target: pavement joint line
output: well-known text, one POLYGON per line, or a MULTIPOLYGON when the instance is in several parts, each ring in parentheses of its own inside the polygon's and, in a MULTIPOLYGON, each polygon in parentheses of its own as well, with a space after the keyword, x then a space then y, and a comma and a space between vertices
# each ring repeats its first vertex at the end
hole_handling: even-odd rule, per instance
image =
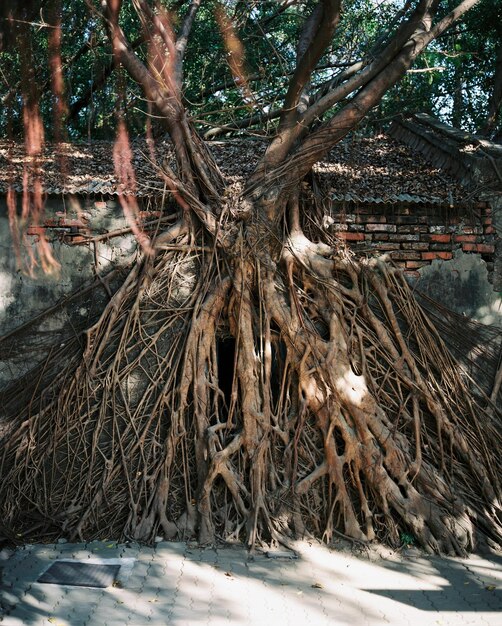
POLYGON ((493 626, 499 618, 502 625, 502 604, 500 596, 486 589, 491 583, 500 586, 501 577, 494 561, 475 557, 470 561, 422 558, 398 561, 371 561, 328 550, 318 547, 314 551, 306 549, 299 561, 268 560, 258 554, 252 561, 244 548, 203 550, 181 544, 172 547, 166 543, 154 549, 113 543, 113 548, 103 549, 108 541, 91 545, 27 546, 1 562, 8 587, 0 592, 0 614, 12 615, 11 623, 20 626, 19 615, 31 625, 42 623, 36 612, 56 615, 59 620, 69 620, 70 626, 128 623, 132 626, 173 623, 177 626, 194 623, 221 624, 258 624, 260 619, 275 626, 290 624, 300 615, 306 625, 331 624, 344 608, 344 594, 353 594, 354 604, 344 612, 358 625, 395 624, 399 626, 416 624, 450 626, 470 624, 493 626), (135 558, 133 587, 126 585, 127 594, 133 601, 134 607, 119 605, 120 592, 101 590, 80 610, 72 600, 71 588, 62 589, 60 595, 33 580, 43 564, 48 562, 58 554, 66 558, 135 558), (371 571, 381 572, 382 577, 375 589, 361 589, 360 577, 369 576, 371 571), (234 614, 230 603, 225 603, 226 593, 232 592, 233 579, 240 593, 234 614), (311 588, 315 582, 325 583, 324 575, 338 580, 322 589, 311 588), (385 605, 378 605, 378 590, 384 590, 385 605), (189 607, 197 617, 193 623, 187 618, 189 607), (145 606, 147 596, 157 601, 145 606), (159 580, 173 581, 167 586, 160 584, 159 580), (45 594, 37 598, 37 593, 45 587, 45 594), (457 612, 444 607, 459 606, 457 612), (223 578, 226 572, 232 573, 232 578, 223 578), (202 594, 194 593, 197 584, 202 594), (384 576, 389 576, 388 587, 384 576), (109 613, 116 615, 107 619, 109 613))

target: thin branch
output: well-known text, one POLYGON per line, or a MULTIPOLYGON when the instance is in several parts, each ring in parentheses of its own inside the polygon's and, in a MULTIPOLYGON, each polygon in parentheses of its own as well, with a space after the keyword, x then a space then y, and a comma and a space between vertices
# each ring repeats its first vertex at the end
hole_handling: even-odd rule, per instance
POLYGON ((441 72, 446 70, 447 68, 444 66, 437 66, 433 67, 422 68, 412 69, 408 69, 407 72, 409 74, 428 73, 431 72, 441 72))
MULTIPOLYGON (((83 108, 87 106, 95 93, 103 87, 113 72, 115 65, 114 60, 112 60, 103 67, 98 75, 79 98, 70 107, 68 121, 74 120, 83 108)), ((144 34, 131 43, 131 49, 135 50, 147 41, 147 38, 144 34)))
POLYGON ((267 27, 269 23, 273 21, 288 9, 296 4, 298 4, 298 0, 284 0, 283 4, 279 8, 275 13, 261 21, 260 24, 263 28, 267 27))
MULTIPOLYGON (((235 81, 229 77, 204 89, 200 94, 200 98, 206 98, 220 91, 236 88, 235 81)), ((294 75, 295 69, 286 69, 276 74, 267 76, 262 72, 250 75, 246 77, 249 83, 262 80, 265 81, 275 80, 281 77, 290 76, 294 75)), ((334 68, 348 68, 353 64, 349 62, 341 63, 328 63, 317 66, 313 71, 316 72, 334 68)))
POLYGON ((414 12, 406 22, 400 26, 396 34, 378 56, 358 73, 350 77, 347 81, 333 89, 314 103, 309 109, 302 120, 302 124, 308 126, 326 111, 355 91, 368 84, 389 65, 418 32, 422 32, 423 22, 432 4, 432 0, 422 0, 414 12))
POLYGON ((312 98, 312 103, 319 101, 323 97, 332 91, 341 84, 356 74, 364 68, 367 63, 367 60, 361 60, 352 64, 348 67, 320 85, 316 94, 312 98))
POLYGON ((175 127, 178 121, 180 110, 180 105, 174 94, 165 93, 159 83, 152 75, 132 50, 122 30, 118 24, 118 15, 121 5, 120 0, 114 2, 113 11, 110 6, 110 0, 101 0, 105 22, 112 43, 113 53, 116 60, 122 64, 134 80, 142 86, 147 97, 158 109, 164 117, 170 130, 175 127))
POLYGON ((395 35, 376 60, 372 62, 350 78, 344 83, 310 106, 302 117, 288 127, 284 127, 270 145, 249 182, 249 189, 254 188, 255 183, 264 171, 268 171, 281 165, 294 145, 301 137, 306 135, 310 127, 320 116, 337 102, 346 97, 357 89, 367 84, 381 72, 387 69, 389 65, 403 49, 406 44, 419 28, 422 32, 425 17, 435 0, 420 0, 419 4, 408 20, 399 27, 395 35))
POLYGON ((208 131, 204 134, 204 139, 209 140, 228 133, 247 128, 275 119, 279 118, 282 112, 282 109, 278 109, 267 113, 261 113, 227 124, 218 126, 208 131))

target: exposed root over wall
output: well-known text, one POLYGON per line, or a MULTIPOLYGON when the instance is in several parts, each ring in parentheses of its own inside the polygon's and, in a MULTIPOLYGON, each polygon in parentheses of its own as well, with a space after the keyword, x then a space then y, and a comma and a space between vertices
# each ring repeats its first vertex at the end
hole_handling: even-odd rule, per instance
POLYGON ((502 541, 501 475, 502 423, 500 415, 470 394, 461 373, 413 296, 402 274, 381 260, 358 261, 321 243, 314 244, 299 233, 290 235, 277 266, 251 253, 245 242, 230 255, 204 245, 195 246, 181 228, 159 240, 156 255, 136 264, 95 325, 87 331, 87 346, 78 365, 27 400, 1 445, 0 516, 3 534, 15 539, 48 538, 63 535, 73 539, 107 537, 152 540, 157 534, 169 538, 197 537, 203 544, 225 539, 287 542, 289 537, 310 534, 329 541, 334 534, 399 544, 401 533, 412 534, 427 550, 461 554, 471 550, 478 531, 500 545, 502 541))

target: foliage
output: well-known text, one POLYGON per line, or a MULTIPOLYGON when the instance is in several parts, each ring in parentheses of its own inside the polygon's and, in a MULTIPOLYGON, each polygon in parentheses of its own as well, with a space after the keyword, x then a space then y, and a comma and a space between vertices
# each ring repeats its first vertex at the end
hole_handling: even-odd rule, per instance
MULTIPOLYGON (((244 45, 246 74, 249 78, 252 98, 244 98, 230 71, 225 46, 215 14, 218 2, 210 0, 202 6, 193 31, 185 62, 184 93, 188 109, 199 128, 205 132, 211 128, 279 108, 287 86, 287 77, 295 68, 298 33, 313 2, 290 2, 287 9, 278 11, 280 4, 274 0, 259 2, 223 2, 232 17, 236 33, 244 45)), ((427 112, 438 116, 447 122, 470 131, 480 130, 486 121, 488 100, 492 92, 497 52, 502 43, 500 3, 495 0, 482 0, 462 22, 432 43, 401 82, 388 92, 369 120, 374 124, 382 124, 405 108, 413 112, 427 112)), ((70 107, 85 96, 104 68, 111 62, 106 33, 97 15, 83 2, 62 2, 62 53, 68 102, 70 107)), ((374 52, 375 45, 392 32, 394 12, 402 5, 396 0, 387 0, 384 12, 371 0, 352 0, 344 4, 344 13, 331 45, 326 51, 312 77, 313 85, 321 86, 344 67, 374 52)), ((103 87, 99 83, 86 104, 69 122, 68 131, 73 138, 102 138, 114 136, 117 80, 117 73, 109 75, 103 87)), ((50 29, 48 0, 32 0, 19 15, 20 19, 28 18, 41 98, 40 102, 47 128, 50 128, 52 102, 47 56, 47 40, 50 29)), ((8 106, 0 111, 0 132, 6 135, 9 115, 13 124, 11 132, 16 136, 22 132, 18 50, 15 41, 15 26, 10 27, 11 32, 0 51, 0 64, 3 68, 0 96, 8 106)), ((122 72, 121 80, 127 83, 125 108, 129 126, 134 134, 144 132, 147 106, 139 86, 122 72)), ((121 14, 121 24, 131 43, 141 37, 141 32, 131 3, 126 3, 121 14)), ((182 3, 162 0, 171 13, 172 25, 179 24, 185 9, 182 3)), ((145 43, 137 49, 143 60, 147 52, 145 43)), ((250 132, 262 133, 268 129, 262 125, 250 132)))

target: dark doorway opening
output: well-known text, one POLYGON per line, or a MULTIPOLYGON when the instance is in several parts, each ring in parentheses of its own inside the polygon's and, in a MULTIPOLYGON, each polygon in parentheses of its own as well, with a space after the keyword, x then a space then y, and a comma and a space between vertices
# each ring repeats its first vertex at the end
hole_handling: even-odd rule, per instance
POLYGON ((221 403, 220 410, 225 418, 228 414, 228 411, 231 403, 232 391, 232 387, 234 376, 235 355, 236 347, 236 343, 233 337, 227 336, 218 340, 217 345, 218 384, 223 394, 224 399, 221 403))

